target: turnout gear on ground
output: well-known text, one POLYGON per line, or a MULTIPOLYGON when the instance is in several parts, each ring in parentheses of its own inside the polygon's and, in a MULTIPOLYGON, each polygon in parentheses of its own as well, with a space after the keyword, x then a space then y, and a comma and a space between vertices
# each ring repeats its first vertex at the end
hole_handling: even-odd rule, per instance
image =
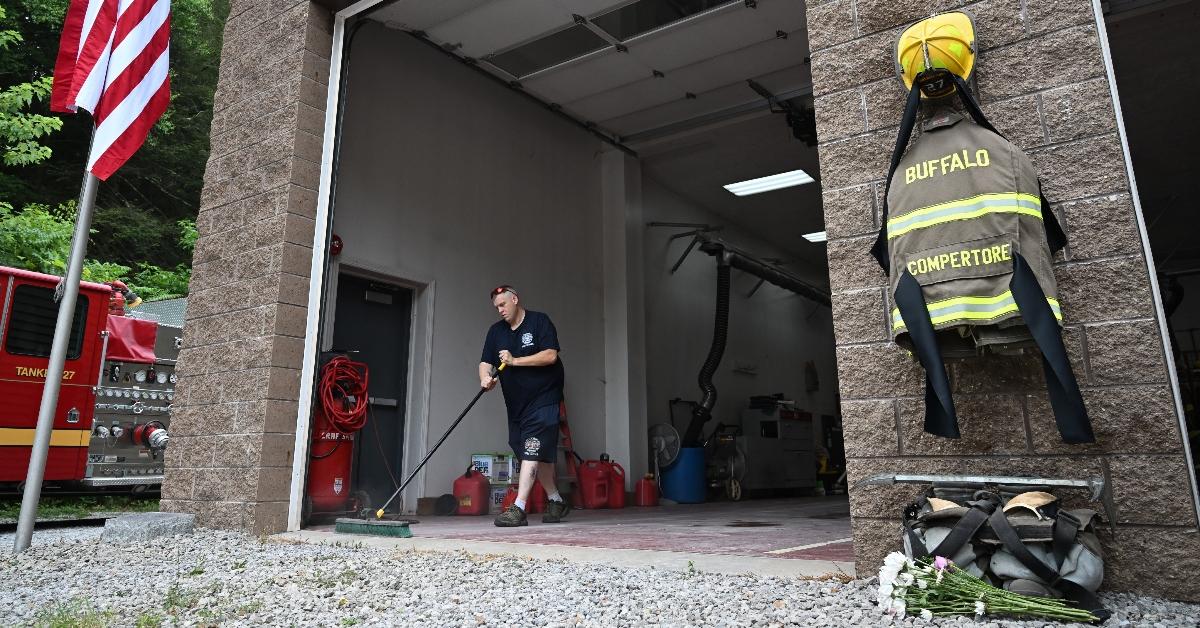
POLYGON ((934 486, 931 494, 906 509, 904 524, 904 549, 909 558, 942 556, 951 560, 958 567, 997 586, 1022 594, 1066 598, 1103 620, 1109 615, 1095 595, 1103 580, 1104 559, 1094 525, 1099 516, 1092 510, 1062 508, 1054 496, 1044 491, 1020 492, 1021 488, 992 491, 934 486))
POLYGON ((926 371, 925 432, 956 439, 960 434, 943 357, 967 357, 987 352, 1012 353, 1034 346, 1041 350, 1051 404, 1062 439, 1069 443, 1095 442, 1094 434, 1061 338, 1062 319, 1051 256, 1065 245, 1065 236, 1042 193, 1033 162, 987 121, 961 75, 941 71, 952 84, 971 120, 949 107, 944 100, 935 102, 922 134, 909 146, 921 100, 921 78, 912 84, 890 164, 882 223, 872 254, 889 275, 894 306, 889 321, 896 343, 912 350, 926 371))

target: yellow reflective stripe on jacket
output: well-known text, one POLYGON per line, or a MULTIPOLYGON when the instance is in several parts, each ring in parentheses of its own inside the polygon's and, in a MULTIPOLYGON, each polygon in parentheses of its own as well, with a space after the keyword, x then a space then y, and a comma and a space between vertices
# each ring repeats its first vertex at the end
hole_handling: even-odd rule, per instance
POLYGON ((888 240, 914 230, 925 228, 953 221, 972 219, 988 214, 997 213, 1017 213, 1042 219, 1039 197, 1027 194, 1011 193, 992 193, 979 195, 954 201, 929 206, 889 219, 887 223, 888 240))
MULTIPOLYGON (((934 326, 950 322, 977 323, 990 321, 1007 314, 1018 311, 1016 303, 1010 290, 998 295, 987 297, 959 297, 927 304, 931 321, 934 326)), ((900 330, 906 327, 898 308, 893 308, 892 313, 893 330, 900 330)), ((1056 319, 1062 321, 1061 309, 1058 300, 1048 297, 1047 300, 1056 319)))

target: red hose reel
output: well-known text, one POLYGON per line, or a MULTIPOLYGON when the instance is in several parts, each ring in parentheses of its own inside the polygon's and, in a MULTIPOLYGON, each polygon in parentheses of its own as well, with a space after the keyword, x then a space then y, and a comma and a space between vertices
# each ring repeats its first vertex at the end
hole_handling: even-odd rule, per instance
POLYGON ((354 362, 343 356, 338 356, 329 361, 323 368, 318 386, 319 401, 332 428, 343 434, 351 434, 361 429, 366 423, 368 400, 368 368, 366 363, 354 362))
POLYGON ((322 368, 317 385, 317 395, 313 410, 313 422, 305 506, 306 516, 313 513, 340 513, 355 510, 359 507, 350 503, 352 492, 350 482, 354 436, 366 423, 369 400, 368 393, 368 367, 365 363, 352 361, 344 356, 337 356, 328 361, 322 368))

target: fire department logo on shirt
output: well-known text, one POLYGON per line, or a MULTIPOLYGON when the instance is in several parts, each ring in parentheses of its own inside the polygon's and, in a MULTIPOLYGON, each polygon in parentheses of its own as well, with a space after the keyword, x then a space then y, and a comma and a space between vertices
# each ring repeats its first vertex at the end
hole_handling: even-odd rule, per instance
POLYGON ((535 456, 539 454, 541 444, 539 439, 535 437, 530 437, 524 441, 525 454, 531 456, 535 456))
POLYGON ((533 334, 528 332, 523 334, 521 338, 522 344, 522 348, 532 346, 533 344, 533 334))

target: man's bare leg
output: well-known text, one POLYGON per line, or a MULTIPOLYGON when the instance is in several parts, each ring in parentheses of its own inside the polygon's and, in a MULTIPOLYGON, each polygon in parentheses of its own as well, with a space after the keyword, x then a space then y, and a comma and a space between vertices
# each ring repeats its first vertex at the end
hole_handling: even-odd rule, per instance
POLYGON ((530 496, 535 482, 539 475, 539 469, 542 463, 534 460, 522 460, 520 468, 517 499, 515 504, 526 512, 528 510, 527 505, 530 496))
POLYGON ((547 462, 538 462, 537 478, 546 492, 547 496, 553 499, 559 496, 559 492, 557 487, 555 471, 555 464, 547 462))

